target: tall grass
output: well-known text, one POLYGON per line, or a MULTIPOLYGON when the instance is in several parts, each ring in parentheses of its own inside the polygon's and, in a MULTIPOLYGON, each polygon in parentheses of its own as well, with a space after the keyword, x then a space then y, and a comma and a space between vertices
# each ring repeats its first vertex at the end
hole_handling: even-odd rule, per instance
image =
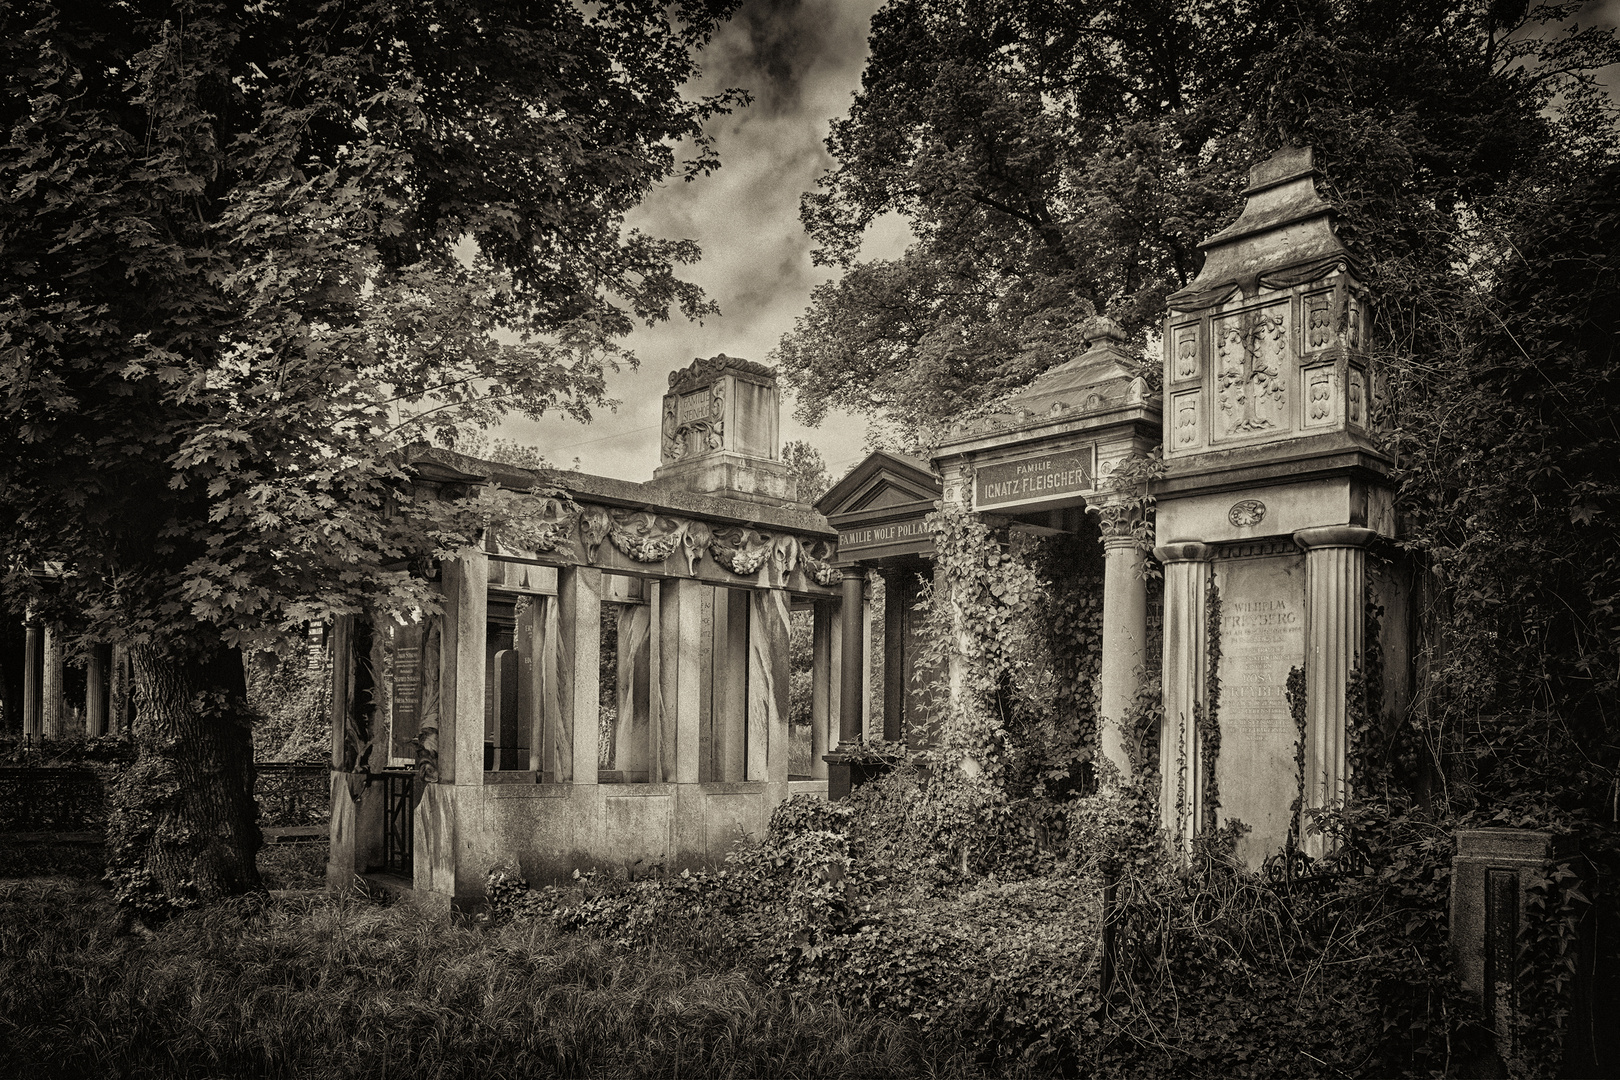
POLYGON ((119 917, 101 887, 65 878, 0 882, 0 1073, 14 1077, 480 1077, 550 1076, 831 1077, 957 1076, 973 1067, 948 1047, 924 1045, 904 1022, 851 1015, 767 989, 752 971, 711 966, 692 956, 659 949, 621 950, 578 936, 559 936, 538 922, 488 928, 431 917, 408 906, 321 897, 223 906, 178 918, 149 936, 121 931, 119 917))

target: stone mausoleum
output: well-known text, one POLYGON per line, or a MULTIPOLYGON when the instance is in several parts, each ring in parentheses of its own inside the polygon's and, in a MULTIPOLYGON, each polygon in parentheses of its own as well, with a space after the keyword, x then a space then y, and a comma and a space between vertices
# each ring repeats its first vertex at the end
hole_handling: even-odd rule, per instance
POLYGON ((514 858, 535 881, 565 877, 577 867, 634 865, 675 867, 718 861, 740 836, 761 834, 774 806, 792 793, 827 793, 827 732, 837 725, 842 691, 860 702, 861 680, 835 671, 846 620, 858 640, 864 577, 835 567, 837 531, 796 497, 795 482, 778 455, 778 388, 771 368, 719 355, 673 373, 664 402, 661 463, 648 484, 568 472, 525 470, 424 447, 411 454, 417 499, 459 497, 478 485, 551 492, 536 499, 533 519, 436 568, 443 613, 410 625, 365 626, 343 619, 332 633, 334 662, 331 884, 345 887, 356 874, 383 872, 431 905, 465 904, 482 897, 486 873, 499 859, 514 858), (790 611, 813 611, 815 654, 810 742, 797 769, 790 766, 788 648, 790 611))
POLYGON ((927 517, 942 500, 969 508, 1000 528, 1075 533, 1103 547, 1099 751, 1124 776, 1132 769, 1120 726, 1146 678, 1162 682, 1164 721, 1158 734, 1163 824, 1174 847, 1232 817, 1252 827, 1239 851, 1254 867, 1282 848, 1295 824, 1293 805, 1328 806, 1347 791, 1345 692, 1375 643, 1383 658, 1385 708, 1399 713, 1408 694, 1408 579, 1389 542, 1395 537, 1389 460, 1375 439, 1381 387, 1362 350, 1369 298, 1316 190, 1310 150, 1284 149, 1254 168, 1239 220, 1205 242, 1202 273, 1169 301, 1158 387, 1107 318, 1088 323, 1072 358, 1043 374, 990 417, 954 428, 927 460, 875 452, 810 508, 779 454, 777 381, 771 368, 719 355, 672 373, 662 409, 661 460, 648 483, 507 466, 422 447, 412 457, 418 499, 457 497, 480 485, 543 490, 531 520, 437 568, 443 614, 412 625, 334 626, 332 884, 378 869, 407 880, 418 897, 446 906, 477 900, 492 864, 513 857, 532 881, 565 876, 582 865, 697 865, 719 860, 739 836, 761 834, 774 805, 795 792, 840 798, 868 772, 860 744, 879 738, 922 746, 958 673, 922 669, 918 597, 934 573, 927 517), (788 640, 792 612, 810 612, 814 654, 808 746, 790 754, 788 640), (1116 467, 1159 451, 1165 470, 1153 483, 1162 592, 1144 574, 1140 503, 1112 481, 1116 467), (885 581, 881 643, 873 637, 869 579, 885 581), (869 715, 874 650, 883 658, 882 714, 869 715), (1304 714, 1292 711, 1284 689, 1292 668, 1304 673, 1304 714))

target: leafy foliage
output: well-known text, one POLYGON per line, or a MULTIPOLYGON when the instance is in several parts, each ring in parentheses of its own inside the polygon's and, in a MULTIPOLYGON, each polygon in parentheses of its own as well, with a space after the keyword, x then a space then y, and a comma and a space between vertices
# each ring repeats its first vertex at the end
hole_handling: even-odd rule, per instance
POLYGON ((152 894, 204 899, 253 887, 245 690, 228 654, 339 613, 432 611, 436 600, 421 571, 515 505, 501 496, 426 506, 401 497, 408 479, 397 451, 407 440, 485 426, 509 411, 587 416, 632 324, 711 310, 697 289, 675 277, 698 249, 626 229, 624 216, 652 186, 677 173, 696 178, 717 165, 702 125, 741 96, 682 97, 695 53, 731 2, 574 4, 463 0, 395 4, 140 2, 101 7, 28 0, 0 12, 0 540, 6 555, 0 592, 15 615, 26 603, 65 633, 128 643, 135 661, 143 764, 128 775, 159 786, 129 789, 128 822, 158 816, 111 846, 140 874, 167 860, 152 894), (192 782, 216 788, 212 802, 186 796, 192 782), (677 166, 674 144, 684 139, 697 151, 677 166), (185 817, 208 805, 224 809, 213 821, 185 817))
POLYGON ((377 1080, 406 1071, 451 1078, 528 1075, 669 1077, 713 1075, 855 1078, 972 1075, 971 1062, 947 1045, 924 1042, 898 1018, 853 1015, 773 990, 755 971, 738 970, 662 944, 629 950, 527 921, 494 927, 428 920, 406 905, 385 906, 358 896, 225 904, 183 915, 145 936, 126 932, 104 891, 90 884, 51 880, 0 883, 0 1003, 7 1011, 7 1075, 24 1080, 132 1075, 196 1078, 223 1076, 281 1078, 338 1075, 377 1080))

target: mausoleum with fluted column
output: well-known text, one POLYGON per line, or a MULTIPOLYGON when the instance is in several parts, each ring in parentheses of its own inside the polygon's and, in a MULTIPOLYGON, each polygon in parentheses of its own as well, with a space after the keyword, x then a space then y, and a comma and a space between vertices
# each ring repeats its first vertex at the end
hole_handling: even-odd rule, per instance
POLYGON ((1156 486, 1158 556, 1165 568, 1161 811, 1176 846, 1224 820, 1239 819, 1252 829, 1239 848, 1252 864, 1283 848, 1294 823, 1290 807, 1301 786, 1295 754, 1303 735, 1303 806, 1308 811, 1343 799, 1354 779, 1347 774, 1346 700, 1352 672, 1367 665, 1369 613, 1381 612, 1385 708, 1399 714, 1406 696, 1408 581, 1390 541, 1396 538, 1390 458, 1376 437, 1381 388, 1364 348, 1370 303, 1357 264, 1335 235, 1332 210, 1318 193, 1311 149, 1286 147, 1252 169, 1243 212, 1233 224, 1201 244, 1205 259, 1197 279, 1170 297, 1163 327, 1165 476, 1156 486), (1302 733, 1285 692, 1289 672, 1304 672, 1302 733))

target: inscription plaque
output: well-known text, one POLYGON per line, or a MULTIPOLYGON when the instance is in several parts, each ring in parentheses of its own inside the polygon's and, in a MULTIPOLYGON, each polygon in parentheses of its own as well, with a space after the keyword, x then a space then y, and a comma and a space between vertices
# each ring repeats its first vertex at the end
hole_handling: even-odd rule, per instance
POLYGON ((1095 486, 1095 446, 1042 454, 1026 458, 982 466, 974 477, 974 503, 977 510, 1051 501, 1091 491, 1095 486))
POLYGON ((416 748, 409 743, 417 737, 420 729, 422 624, 414 623, 393 629, 390 754, 395 758, 416 758, 416 748))
POLYGON ((678 400, 678 424, 684 426, 694 421, 708 419, 710 415, 710 398, 708 390, 681 395, 678 400))
POLYGON ((906 520, 867 526, 839 532, 839 550, 845 551, 921 541, 931 542, 930 528, 924 518, 906 520))
POLYGON ((1282 847, 1291 821, 1290 806, 1297 789, 1295 750, 1297 734, 1285 694, 1289 669, 1305 666, 1304 555, 1218 559, 1215 578, 1221 597, 1219 680, 1221 751, 1217 764, 1224 818, 1239 818, 1254 830, 1240 843, 1239 853, 1253 866, 1282 847))

